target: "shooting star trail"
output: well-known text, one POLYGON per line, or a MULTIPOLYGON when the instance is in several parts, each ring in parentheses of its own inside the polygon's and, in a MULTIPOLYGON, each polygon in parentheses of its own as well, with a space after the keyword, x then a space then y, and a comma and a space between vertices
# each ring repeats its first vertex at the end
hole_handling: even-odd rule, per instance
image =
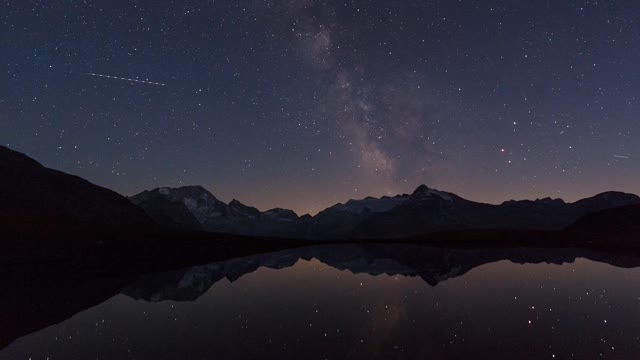
POLYGON ((628 156, 616 155, 612 155, 613 157, 621 159, 629 159, 629 157, 628 156))
POLYGON ((166 84, 154 82, 143 80, 133 79, 106 75, 94 73, 86 73, 86 75, 108 78, 113 79, 122 80, 132 82, 155 85, 160 86, 166 86, 166 84))

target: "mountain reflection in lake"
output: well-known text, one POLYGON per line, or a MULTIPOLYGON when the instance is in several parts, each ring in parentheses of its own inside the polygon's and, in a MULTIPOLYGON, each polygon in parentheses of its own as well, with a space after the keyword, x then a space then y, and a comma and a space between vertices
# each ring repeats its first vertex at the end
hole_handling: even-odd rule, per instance
MULTIPOLYGON (((171 272, 150 274, 126 281, 106 301, 75 314, 62 315, 70 318, 27 335, 17 333, 0 352, 0 359, 254 359, 259 358, 364 359, 415 358, 549 359, 586 358, 633 359, 640 353, 640 259, 633 256, 617 256, 586 250, 554 249, 508 249, 458 250, 399 245, 337 245, 297 249, 230 260, 171 272)), ((94 289, 83 288, 83 304, 88 292, 105 295, 97 282, 94 289)), ((47 298, 30 298, 24 301, 46 306, 47 298)), ((68 294, 67 301, 72 303, 76 297, 68 294)), ((110 280, 108 289, 116 288, 110 280)))

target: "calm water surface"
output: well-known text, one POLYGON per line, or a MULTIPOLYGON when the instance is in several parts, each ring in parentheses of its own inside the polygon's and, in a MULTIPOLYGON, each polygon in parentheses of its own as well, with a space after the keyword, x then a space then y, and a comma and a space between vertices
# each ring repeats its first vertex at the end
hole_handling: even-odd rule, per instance
POLYGON ((607 255, 590 254, 593 261, 567 251, 510 251, 495 255, 489 250, 474 251, 397 249, 355 247, 324 247, 267 254, 222 262, 165 273, 149 274, 135 280, 104 302, 74 314, 70 318, 15 339, 0 351, 0 359, 266 359, 274 358, 347 359, 431 358, 444 359, 482 358, 487 359, 640 359, 640 267, 640 261, 633 258, 616 259, 607 263, 607 255))

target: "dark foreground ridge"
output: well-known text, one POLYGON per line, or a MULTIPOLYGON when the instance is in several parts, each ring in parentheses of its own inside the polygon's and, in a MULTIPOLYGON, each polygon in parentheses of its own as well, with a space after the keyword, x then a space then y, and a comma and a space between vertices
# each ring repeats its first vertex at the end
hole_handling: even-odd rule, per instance
POLYGON ((133 205, 124 197, 110 190, 95 185, 79 177, 44 167, 39 163, 23 154, 0 146, 0 225, 5 231, 11 229, 29 231, 37 230, 41 231, 78 229, 99 231, 114 230, 124 230, 131 231, 152 229, 156 224, 138 207, 133 205))

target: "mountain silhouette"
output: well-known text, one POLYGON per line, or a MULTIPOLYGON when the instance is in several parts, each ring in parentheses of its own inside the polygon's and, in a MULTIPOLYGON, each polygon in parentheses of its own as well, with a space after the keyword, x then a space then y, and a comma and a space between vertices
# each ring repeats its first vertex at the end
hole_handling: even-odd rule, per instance
POLYGON ((399 239, 445 231, 489 229, 536 230, 559 230, 567 227, 586 214, 627 205, 640 204, 640 196, 619 192, 606 192, 571 203, 558 199, 547 198, 535 200, 507 201, 498 205, 474 202, 451 193, 433 189, 421 184, 413 193, 381 198, 368 197, 360 200, 352 200, 329 207, 316 215, 299 217, 292 210, 276 209, 263 212, 234 200, 227 205, 217 199, 205 189, 199 186, 175 188, 161 188, 143 192, 130 198, 132 202, 140 206, 159 223, 168 227, 258 236, 282 237, 323 240, 332 239, 399 239))
POLYGON ((498 205, 487 204, 470 201, 453 194, 440 192, 421 186, 404 202, 388 211, 374 214, 363 220, 353 231, 354 236, 358 238, 398 238, 430 233, 436 231, 482 229, 550 230, 560 230, 570 225, 588 213, 633 204, 640 204, 640 199, 637 195, 618 192, 606 192, 568 204, 560 199, 552 199, 548 198, 535 200, 508 201, 498 205))
POLYGON ((132 204, 124 197, 110 190, 95 185, 79 177, 44 167, 38 162, 19 152, 0 146, 0 223, 3 229, 34 230, 85 229, 102 230, 109 229, 113 230, 150 228, 156 225, 142 209, 132 204))
POLYGON ((370 197, 334 205, 313 216, 298 216, 294 211, 278 208, 262 211, 233 199, 227 205, 201 186, 189 186, 177 188, 157 188, 127 198, 75 176, 47 168, 23 154, 0 146, 0 221, 6 231, 16 230, 34 233, 52 230, 90 231, 94 232, 109 231, 156 230, 158 225, 173 231, 196 231, 257 237, 321 240, 369 240, 404 239, 451 231, 507 230, 512 231, 557 231, 568 227, 574 232, 615 230, 619 233, 637 231, 637 215, 640 198, 633 194, 618 192, 606 192, 571 203, 549 198, 533 200, 507 201, 497 205, 474 202, 451 193, 437 190, 421 185, 412 193, 378 198, 370 197))
POLYGON ((140 193, 129 198, 132 202, 145 210, 150 217, 160 224, 173 229, 200 230, 254 236, 285 237, 296 237, 295 233, 298 216, 291 210, 277 208, 262 212, 255 208, 243 204, 235 199, 227 204, 219 200, 207 190, 200 186, 185 186, 177 188, 158 188, 140 193))
POLYGON ((582 217, 575 223, 570 226, 568 230, 582 232, 587 232, 595 234, 623 235, 625 236, 640 235, 640 205, 628 205, 599 211, 588 214, 582 217))
POLYGON ((384 274, 417 277, 433 286, 462 275, 480 265, 502 260, 518 263, 567 263, 580 257, 621 267, 638 267, 637 242, 640 238, 640 198, 632 194, 608 192, 570 203, 557 199, 510 201, 495 205, 473 202, 451 193, 420 186, 413 193, 349 201, 329 207, 315 216, 299 216, 290 210, 278 208, 262 211, 234 200, 226 204, 202 187, 159 188, 127 198, 75 176, 47 168, 24 154, 0 146, 0 224, 3 228, 3 247, 0 253, 1 279, 9 291, 0 298, 0 349, 19 337, 68 318, 119 293, 145 301, 190 301, 198 298, 222 278, 233 281, 262 267, 280 269, 292 266, 298 261, 316 259, 336 269, 375 276, 384 274), (310 240, 357 239, 361 242, 319 245, 315 242, 285 241, 276 238, 298 238, 310 240), (95 241, 99 234, 116 230, 120 234, 116 242, 95 241), (31 232, 36 240, 26 246, 15 238, 25 232, 31 232), (79 231, 79 236, 56 236, 56 230, 79 231), (366 243, 367 239, 394 239, 394 244, 366 243), (439 247, 428 247, 420 242, 438 243, 439 247), (211 232, 250 235, 254 237, 217 234, 211 232))

